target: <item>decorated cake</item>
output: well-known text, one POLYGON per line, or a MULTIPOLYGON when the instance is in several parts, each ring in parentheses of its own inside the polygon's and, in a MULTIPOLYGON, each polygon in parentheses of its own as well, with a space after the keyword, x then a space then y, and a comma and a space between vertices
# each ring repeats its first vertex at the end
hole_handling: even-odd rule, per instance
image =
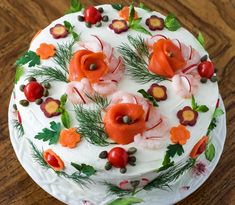
POLYGON ((56 179, 71 183, 71 189, 75 190, 77 201, 86 204, 101 204, 109 198, 108 204, 131 204, 143 202, 148 193, 160 189, 167 189, 186 172, 195 166, 199 157, 204 155, 209 162, 213 160, 216 151, 211 140, 211 132, 216 126, 216 118, 224 113, 219 107, 219 94, 217 80, 216 69, 204 47, 204 39, 201 32, 196 39, 189 31, 181 27, 175 15, 171 14, 165 16, 149 9, 142 3, 136 8, 133 4, 126 6, 118 4, 83 7, 78 1, 72 1, 71 7, 66 15, 54 21, 44 29, 38 32, 32 40, 28 51, 16 61, 17 67, 14 92, 14 108, 16 116, 14 123, 25 149, 32 153, 28 157, 39 172, 51 172, 56 179))

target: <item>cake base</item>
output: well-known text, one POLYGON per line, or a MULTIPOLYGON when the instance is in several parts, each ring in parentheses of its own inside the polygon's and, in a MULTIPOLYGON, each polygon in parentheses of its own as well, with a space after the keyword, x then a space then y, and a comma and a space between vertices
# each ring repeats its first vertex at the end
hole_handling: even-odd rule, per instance
MULTIPOLYGON (((30 145, 27 139, 23 137, 19 137, 17 131, 14 127, 13 121, 16 117, 13 112, 13 108, 14 100, 12 95, 10 102, 8 114, 8 118, 10 137, 13 147, 18 159, 23 167, 26 171, 37 184, 48 193, 64 203, 72 205, 85 204, 83 200, 79 198, 79 190, 77 187, 77 185, 63 178, 59 178, 55 173, 50 170, 45 170, 34 165, 35 162, 33 161, 32 154, 28 148, 26 147, 30 145)), ((216 150, 215 157, 212 162, 208 163, 203 153, 200 157, 198 161, 207 166, 203 173, 196 172, 192 170, 190 170, 178 179, 171 187, 172 191, 167 191, 159 189, 151 190, 146 196, 145 192, 136 195, 146 202, 140 203, 144 205, 161 204, 173 204, 183 199, 192 193, 202 185, 210 175, 212 173, 218 162, 222 153, 225 140, 226 136, 226 114, 225 114, 218 118, 218 123, 212 134, 212 141, 214 145, 216 150)), ((117 197, 114 196, 104 198, 106 199, 99 204, 104 205, 109 203, 117 197)), ((92 204, 100 205, 95 201, 92 200, 97 198, 94 191, 94 195, 93 199, 86 198, 87 200, 91 200, 92 204)), ((225 111, 224 105, 222 100, 220 97, 220 104, 221 108, 225 111)), ((97 197, 102 199, 102 196, 97 197)))

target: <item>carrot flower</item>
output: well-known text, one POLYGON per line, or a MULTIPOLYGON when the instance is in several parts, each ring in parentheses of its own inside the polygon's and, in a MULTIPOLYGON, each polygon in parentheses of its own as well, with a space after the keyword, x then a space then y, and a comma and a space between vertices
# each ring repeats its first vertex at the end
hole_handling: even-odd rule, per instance
POLYGON ((181 125, 180 125, 176 127, 172 127, 170 131, 170 138, 173 143, 182 145, 186 144, 187 141, 190 137, 190 133, 185 126, 181 125))
POLYGON ((190 154, 190 157, 194 159, 198 157, 199 155, 205 151, 207 142, 208 142, 208 136, 203 136, 194 146, 190 154))
MULTIPOLYGON (((127 21, 129 20, 130 13, 129 9, 130 10, 128 6, 126 6, 122 8, 119 12, 119 17, 120 17, 127 21)), ((134 17, 135 20, 138 19, 138 15, 136 11, 135 10, 134 17)))
POLYGON ((56 52, 55 46, 51 44, 43 43, 42 43, 38 49, 37 47, 36 53, 39 57, 40 56, 41 59, 47 59, 54 56, 56 52))
POLYGON ((43 152, 43 154, 44 159, 47 163, 50 166, 56 171, 61 171, 64 167, 64 163, 61 159, 52 149, 49 149, 43 152))
POLYGON ((73 148, 76 147, 77 143, 79 143, 81 139, 80 135, 81 134, 77 133, 76 128, 69 128, 71 129, 66 129, 62 130, 60 134, 60 138, 59 141, 62 146, 65 147, 73 148))

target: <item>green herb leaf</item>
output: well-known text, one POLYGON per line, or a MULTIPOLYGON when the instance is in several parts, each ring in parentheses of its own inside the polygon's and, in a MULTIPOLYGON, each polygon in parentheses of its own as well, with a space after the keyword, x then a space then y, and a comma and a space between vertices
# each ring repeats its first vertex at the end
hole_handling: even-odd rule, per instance
POLYGON ((215 156, 215 148, 213 144, 211 143, 207 145, 205 153, 206 159, 211 162, 214 158, 215 156))
POLYGON ((193 110, 196 110, 198 106, 197 106, 194 95, 192 95, 192 99, 191 104, 193 110))
POLYGON ((51 122, 50 123, 50 128, 52 129, 45 128, 35 136, 35 138, 41 140, 45 141, 49 141, 49 145, 54 144, 56 144, 58 141, 61 129, 61 124, 59 123, 57 123, 53 121, 51 122))
POLYGON ((130 197, 126 198, 120 198, 116 199, 107 205, 131 205, 143 202, 143 200, 139 198, 133 197, 130 197))
POLYGON ((145 4, 141 2, 139 5, 139 7, 147 11, 151 11, 152 10, 147 7, 148 6, 143 5, 145 4))
POLYGON ((70 128, 71 126, 71 122, 69 114, 66 110, 64 110, 61 115, 61 120, 65 128, 70 128))
POLYGON ((202 33, 199 31, 197 39, 202 46, 205 47, 205 41, 202 33))
POLYGON ((66 104, 67 100, 67 94, 63 94, 60 98, 60 105, 63 106, 66 104))
POLYGON ((169 155, 169 156, 173 158, 176 154, 179 156, 180 156, 184 153, 184 149, 183 149, 182 145, 178 144, 172 144, 168 146, 167 149, 168 149, 167 152, 169 155))
POLYGON ((200 105, 202 106, 198 106, 196 109, 196 111, 201 112, 206 112, 210 109, 205 105, 200 105))
POLYGON ((81 36, 74 31, 74 26, 72 26, 70 22, 66 21, 64 21, 64 25, 68 31, 73 37, 74 41, 79 41, 80 37, 81 36))
POLYGON ((164 166, 169 165, 167 164, 171 163, 170 157, 168 153, 166 153, 164 159, 164 160, 162 164, 164 166))
POLYGON ((71 0, 71 5, 69 10, 64 13, 68 14, 69 13, 73 13, 78 12, 82 10, 83 6, 79 0, 71 0))
POLYGON ((89 165, 83 164, 80 165, 72 162, 71 165, 81 173, 84 174, 89 177, 90 176, 94 175, 96 172, 96 170, 94 169, 95 168, 89 165))
POLYGON ((115 9, 119 11, 123 8, 123 5, 121 4, 111 4, 111 6, 115 9))
POLYGON ((24 65, 28 63, 30 64, 27 66, 32 67, 36 65, 39 65, 40 63, 40 57, 33 51, 28 51, 16 61, 16 65, 20 65, 18 66, 24 65))
POLYGON ((17 66, 16 70, 15 79, 15 84, 17 84, 17 83, 20 79, 21 77, 24 73, 24 68, 20 66, 17 66))
POLYGON ((135 11, 134 6, 134 2, 132 2, 129 8, 129 20, 128 18, 129 25, 132 25, 132 23, 134 19, 135 11))
POLYGON ((168 163, 164 165, 163 163, 163 166, 158 169, 157 172, 160 172, 168 169, 169 167, 174 166, 174 161, 170 161, 172 162, 168 162, 168 163))
POLYGON ((153 106, 158 107, 158 104, 155 98, 148 93, 143 89, 141 89, 136 92, 139 92, 141 94, 142 94, 143 97, 147 99, 151 102, 152 102, 153 106))
POLYGON ((221 108, 217 107, 219 108, 216 108, 213 114, 213 118, 217 118, 224 114, 224 112, 221 108))
POLYGON ((148 35, 152 36, 151 32, 150 32, 144 28, 144 27, 139 24, 139 23, 141 19, 141 18, 138 19, 133 21, 133 22, 130 26, 130 28, 136 31, 141 32, 148 35))
POLYGON ((179 29, 181 27, 180 22, 179 22, 174 14, 169 14, 166 18, 164 22, 166 28, 171 31, 175 31, 179 29))

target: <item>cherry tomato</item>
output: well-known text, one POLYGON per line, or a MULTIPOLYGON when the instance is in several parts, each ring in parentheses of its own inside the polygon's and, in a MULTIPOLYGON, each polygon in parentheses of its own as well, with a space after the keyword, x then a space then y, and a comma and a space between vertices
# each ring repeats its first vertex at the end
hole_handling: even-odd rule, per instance
POLYGON ((199 155, 203 153, 205 151, 206 147, 206 142, 204 142, 199 148, 197 152, 197 155, 199 155))
POLYGON ((56 157, 48 153, 46 157, 46 159, 47 163, 53 167, 59 167, 59 165, 58 160, 55 158, 56 157))
POLYGON ((22 124, 22 121, 19 111, 17 113, 18 122, 21 124, 22 124))
POLYGON ((202 77, 209 78, 209 79, 213 76, 214 72, 214 64, 212 62, 208 61, 203 61, 205 62, 201 62, 198 67, 198 71, 200 76, 202 77))
POLYGON ((120 147, 116 147, 112 149, 111 149, 108 154, 108 160, 114 167, 119 168, 123 168, 127 165, 128 161, 128 156, 127 151, 120 147))
POLYGON ((31 81, 33 82, 30 82, 26 85, 24 89, 24 93, 28 101, 32 102, 36 101, 36 100, 41 98, 43 95, 44 89, 42 85, 35 81, 31 81))
POLYGON ((88 7, 86 10, 85 8, 84 14, 85 22, 92 23, 90 24, 95 24, 100 21, 101 21, 102 17, 100 12, 99 11, 99 10, 92 6, 88 7))

